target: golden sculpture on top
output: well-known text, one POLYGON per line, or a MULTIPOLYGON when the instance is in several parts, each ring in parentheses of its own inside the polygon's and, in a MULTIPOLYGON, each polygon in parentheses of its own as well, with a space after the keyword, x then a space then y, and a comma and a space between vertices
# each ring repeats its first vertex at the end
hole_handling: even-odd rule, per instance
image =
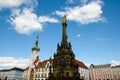
POLYGON ((66 23, 66 15, 64 15, 62 19, 62 24, 66 23))

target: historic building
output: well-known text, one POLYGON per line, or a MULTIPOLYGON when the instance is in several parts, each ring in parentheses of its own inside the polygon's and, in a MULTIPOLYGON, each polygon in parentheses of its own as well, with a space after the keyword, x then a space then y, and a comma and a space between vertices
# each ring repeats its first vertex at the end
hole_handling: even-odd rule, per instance
POLYGON ((62 34, 62 41, 61 43, 57 45, 57 52, 53 55, 54 57, 54 59, 49 58, 51 59, 49 60, 44 60, 43 62, 39 61, 39 51, 40 49, 38 47, 38 36, 35 42, 35 46, 32 49, 32 53, 31 57, 32 56, 30 60, 30 64, 24 71, 23 76, 23 80, 80 80, 84 79, 85 80, 89 80, 89 71, 85 64, 83 62, 76 60, 75 59, 75 54, 73 53, 71 43, 67 41, 67 35, 66 31, 67 25, 66 20, 66 16, 64 16, 62 22, 63 29, 62 34))
POLYGON ((89 69, 85 66, 83 62, 76 60, 75 59, 75 64, 79 65, 78 66, 78 72, 80 73, 80 77, 84 80, 89 80, 89 69))
POLYGON ((120 80, 120 66, 118 65, 107 64, 101 65, 95 65, 91 64, 89 71, 90 75, 90 80, 120 80))
POLYGON ((38 36, 37 36, 34 47, 32 48, 32 52, 30 60, 30 63, 28 68, 27 77, 26 75, 27 79, 28 80, 33 80, 34 74, 35 71, 39 62, 39 53, 40 49, 38 47, 38 36))
POLYGON ((8 78, 9 75, 9 71, 11 70, 3 69, 5 70, 0 70, 0 80, 4 80, 8 78))
POLYGON ((111 68, 112 70, 113 80, 120 80, 120 66, 112 66, 111 68))
POLYGON ((90 80, 113 80, 112 69, 111 68, 111 64, 99 65, 95 65, 91 64, 89 71, 90 69, 90 80))
MULTIPOLYGON (((46 61, 40 62, 38 63, 36 67, 36 69, 34 69, 34 73, 32 78, 34 78, 31 80, 46 80, 47 77, 48 79, 49 74, 49 70, 50 64, 49 60, 44 60, 46 61)), ((28 75, 29 65, 24 71, 23 76, 23 80, 28 80, 28 75)))
MULTIPOLYGON (((49 77, 50 67, 50 65, 53 65, 53 58, 50 63, 50 60, 44 60, 43 62, 39 62, 36 69, 34 71, 33 80, 45 80, 49 77)), ((81 75, 79 76, 85 80, 89 80, 89 71, 85 64, 83 62, 76 60, 75 59, 75 64, 79 65, 78 66, 79 72, 81 75)), ((23 76, 23 80, 28 80, 28 72, 29 68, 27 67, 24 71, 23 76)), ((53 67, 52 69, 51 67, 52 71, 50 72, 53 72, 53 67)))
POLYGON ((17 67, 10 69, 6 69, 0 70, 0 80, 22 80, 23 70, 24 69, 16 68, 17 67))

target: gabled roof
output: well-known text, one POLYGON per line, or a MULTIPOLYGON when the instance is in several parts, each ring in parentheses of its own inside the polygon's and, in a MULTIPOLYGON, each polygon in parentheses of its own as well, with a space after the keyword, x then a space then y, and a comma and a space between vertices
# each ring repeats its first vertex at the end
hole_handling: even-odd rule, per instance
POLYGON ((78 60, 75 60, 75 64, 76 64, 80 67, 88 69, 88 67, 82 62, 78 60))
MULTIPOLYGON (((88 67, 82 62, 78 60, 75 60, 75 64, 79 65, 77 66, 79 67, 88 69, 88 67)), ((37 66, 37 68, 44 68, 45 67, 47 62, 51 60, 44 60, 43 62, 39 62, 37 66)), ((29 69, 29 65, 28 67, 23 70, 28 70, 29 69)), ((53 58, 51 61, 52 65, 53 63, 53 58)))
MULTIPOLYGON (((43 62, 39 62, 37 66, 37 67, 44 68, 47 62, 51 60, 44 60, 43 62)), ((52 58, 51 63, 53 63, 53 59, 52 58)))
POLYGON ((37 67, 44 68, 46 64, 49 60, 44 60, 43 62, 39 62, 37 66, 37 67))

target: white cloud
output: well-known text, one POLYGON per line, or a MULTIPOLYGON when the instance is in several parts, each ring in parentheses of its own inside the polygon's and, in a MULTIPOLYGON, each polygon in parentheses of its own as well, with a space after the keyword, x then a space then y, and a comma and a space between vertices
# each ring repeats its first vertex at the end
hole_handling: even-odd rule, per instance
POLYGON ((55 11, 56 14, 60 16, 62 16, 66 15, 67 12, 59 11, 55 11))
POLYGON ((77 37, 81 37, 81 34, 77 34, 77 37))
POLYGON ((46 22, 57 23, 58 21, 58 20, 54 18, 50 18, 49 16, 40 16, 39 18, 39 22, 44 23, 42 22, 46 22))
POLYGON ((37 0, 32 1, 34 0, 3 0, 5 1, 1 0, 0 1, 0 10, 4 8, 4 9, 9 8, 11 10, 10 19, 8 21, 12 24, 14 29, 19 33, 22 34, 26 34, 28 35, 35 31, 42 31, 43 27, 43 23, 47 22, 54 23, 58 22, 58 20, 54 18, 52 18, 48 16, 38 16, 34 11, 34 9, 38 2, 37 1, 37 0))
POLYGON ((14 10, 13 9, 10 19, 11 24, 15 27, 14 28, 18 33, 23 34, 30 34, 35 31, 42 31, 43 26, 42 23, 46 22, 55 23, 59 21, 54 18, 51 18, 47 16, 37 16, 35 13, 34 14, 32 9, 25 8, 22 10, 18 10, 20 9, 14 10))
POLYGON ((120 65, 120 61, 112 60, 111 62, 112 66, 120 65))
POLYGON ((78 23, 85 24, 92 23, 100 21, 104 21, 105 19, 106 18, 102 17, 102 12, 103 14, 102 7, 102 1, 98 0, 94 0, 96 1, 92 1, 87 4, 85 4, 82 6, 71 7, 67 7, 66 6, 65 11, 56 11, 55 13, 58 15, 62 16, 66 14, 67 15, 67 19, 71 21, 80 22, 78 23))
POLYGON ((15 67, 24 68, 27 66, 28 66, 29 62, 29 59, 20 58, 6 57, 0 57, 0 69, 6 69, 15 67))
POLYGON ((0 11, 1 9, 5 9, 8 8, 8 9, 19 8, 21 5, 22 7, 24 6, 24 7, 34 8, 38 3, 37 3, 37 0, 4 0, 4 1, 3 0, 0 0, 0 11), (22 6, 22 5, 24 5, 22 6))
POLYGON ((18 7, 22 5, 23 4, 25 4, 31 1, 29 0, 3 0, 5 1, 1 0, 0 1, 0 9, 5 8, 9 8, 18 7))
POLYGON ((42 24, 40 23, 39 22, 38 16, 34 13, 33 13, 31 9, 22 9, 24 10, 20 12, 20 10, 17 10, 13 11, 10 21, 11 21, 11 23, 14 27, 17 32, 23 34, 29 34, 33 32, 34 31, 41 31, 42 29, 42 24))

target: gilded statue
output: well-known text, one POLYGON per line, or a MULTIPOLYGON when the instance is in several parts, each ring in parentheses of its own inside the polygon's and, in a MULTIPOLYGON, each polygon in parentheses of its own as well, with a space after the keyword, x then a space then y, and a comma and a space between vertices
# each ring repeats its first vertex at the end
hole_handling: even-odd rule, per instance
POLYGON ((64 15, 62 19, 62 24, 65 23, 66 23, 66 15, 64 15))

